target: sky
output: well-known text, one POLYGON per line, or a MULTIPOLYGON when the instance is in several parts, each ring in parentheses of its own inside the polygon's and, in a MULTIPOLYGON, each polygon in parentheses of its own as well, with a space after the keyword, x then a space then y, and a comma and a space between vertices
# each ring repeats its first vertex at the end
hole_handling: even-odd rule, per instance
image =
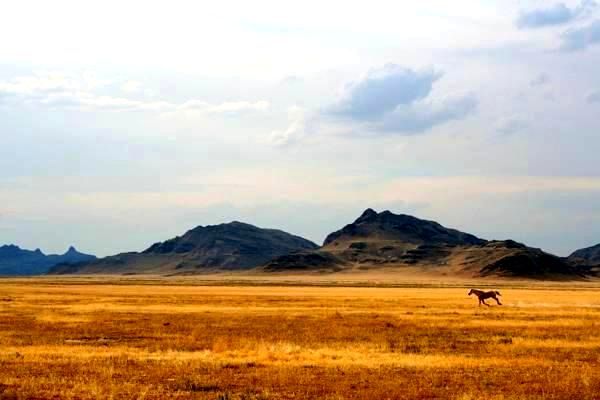
POLYGON ((365 208, 411 214, 490 239, 512 239, 562 255, 600 242, 600 73, 600 6, 593 1, 425 0, 417 2, 363 1, 112 1, 23 1, 5 3, 0 18, 0 243, 61 254, 72 244, 82 251, 103 256, 126 251, 138 251, 197 226, 239 220, 263 227, 282 229, 321 243, 327 234, 355 220, 365 208))

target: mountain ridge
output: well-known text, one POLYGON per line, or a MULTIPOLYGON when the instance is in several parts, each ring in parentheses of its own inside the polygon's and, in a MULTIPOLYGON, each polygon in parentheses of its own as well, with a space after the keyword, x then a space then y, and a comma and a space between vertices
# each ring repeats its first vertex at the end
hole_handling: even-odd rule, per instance
MULTIPOLYGON (((595 270, 569 258, 562 258, 512 240, 486 240, 469 233, 446 227, 437 222, 418 218, 407 214, 395 214, 388 210, 378 212, 369 207, 351 223, 327 235, 320 247, 313 242, 277 229, 266 229, 238 221, 206 226, 198 225, 180 236, 154 243, 141 252, 129 252, 78 263, 68 262, 54 265, 48 272, 52 274, 154 274, 183 275, 227 271, 255 271, 260 273, 281 272, 329 272, 377 270, 383 268, 390 271, 418 271, 429 274, 450 275, 469 277, 497 277, 543 279, 583 279, 594 274, 595 270)), ((77 251, 70 248, 65 254, 77 251)))
POLYGON ((33 275, 46 274, 53 266, 60 264, 75 263, 97 259, 94 255, 80 253, 74 246, 70 246, 64 254, 45 254, 38 248, 31 250, 23 249, 18 246, 13 244, 0 246, 0 275, 33 275))
POLYGON ((300 250, 314 250, 319 246, 308 240, 281 230, 260 228, 253 225, 237 221, 227 223, 204 226, 200 225, 187 231, 182 235, 160 242, 156 242, 141 252, 123 253, 74 266, 58 266, 49 272, 54 273, 174 273, 178 274, 191 273, 199 273, 217 270, 247 270, 263 264, 276 257, 300 250))
POLYGON ((315 252, 302 252, 273 260, 264 269, 268 271, 293 271, 317 269, 320 267, 304 261, 321 258, 329 262, 322 267, 327 271, 342 270, 387 268, 399 271, 416 269, 426 273, 452 274, 459 276, 482 277, 516 277, 538 279, 583 279, 587 272, 556 256, 511 240, 484 240, 474 235, 446 227, 438 223, 403 214, 395 214, 387 210, 380 213, 368 208, 354 222, 328 235, 324 241, 322 247, 315 252))

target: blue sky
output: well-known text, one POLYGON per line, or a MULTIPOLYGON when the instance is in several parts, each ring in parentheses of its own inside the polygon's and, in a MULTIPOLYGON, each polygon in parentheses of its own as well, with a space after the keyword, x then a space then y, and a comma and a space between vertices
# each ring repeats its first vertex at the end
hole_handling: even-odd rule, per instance
POLYGON ((319 242, 330 232, 353 220, 366 207, 416 215, 490 239, 510 238, 560 254, 600 242, 600 165, 596 159, 600 143, 600 7, 593 1, 488 1, 354 2, 223 1, 209 5, 188 1, 156 2, 42 2, 25 0, 5 6, 0 17, 0 232, 0 242, 62 253, 69 245, 101 255, 140 249, 199 225, 241 220, 265 227, 277 227, 319 242))

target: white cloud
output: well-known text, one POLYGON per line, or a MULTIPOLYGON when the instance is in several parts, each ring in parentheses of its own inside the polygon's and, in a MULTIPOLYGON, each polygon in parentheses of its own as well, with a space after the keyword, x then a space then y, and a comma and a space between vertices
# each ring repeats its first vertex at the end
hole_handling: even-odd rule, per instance
POLYGON ((427 97, 431 91, 434 82, 441 78, 441 74, 432 70, 417 71, 394 64, 387 64, 381 68, 371 70, 358 81, 347 84, 345 91, 339 100, 326 111, 330 114, 347 118, 359 120, 372 120, 380 117, 385 113, 393 111, 398 105, 409 104, 427 97))
POLYGON ((306 119, 306 111, 302 108, 297 106, 293 106, 288 109, 288 115, 289 125, 284 131, 274 131, 271 133, 270 140, 271 144, 278 146, 286 146, 297 142, 304 138, 307 134, 306 119))
POLYGON ((141 83, 137 81, 129 80, 121 85, 121 90, 126 93, 130 93, 128 94, 140 92, 142 89, 142 85, 141 83))
POLYGON ((252 102, 244 101, 226 102, 216 105, 212 105, 206 102, 195 100, 191 100, 175 107, 181 111, 198 111, 209 114, 223 114, 236 113, 244 111, 259 111, 257 112, 267 111, 270 107, 270 103, 266 101, 260 101, 252 102))
POLYGON ((407 105, 399 105, 391 112, 385 115, 382 121, 373 126, 379 131, 384 132, 406 134, 416 134, 425 132, 438 125, 454 120, 459 120, 465 118, 475 110, 477 106, 477 98, 473 95, 464 95, 466 96, 438 101, 422 101, 407 105))
MULTIPOLYGON (((96 80, 85 77, 74 78, 56 74, 50 75, 38 75, 19 77, 9 81, 0 81, 0 96, 14 102, 28 104, 34 104, 42 106, 72 108, 83 110, 118 111, 149 111, 163 113, 189 112, 207 114, 235 114, 241 112, 263 112, 269 110, 270 104, 266 100, 254 101, 231 101, 215 104, 193 99, 182 103, 177 103, 165 100, 139 100, 116 96, 95 94, 94 90, 101 85, 105 85, 104 81, 96 80)), ((141 89, 141 85, 134 81, 130 81, 120 88, 123 90, 136 91, 141 89)))
POLYGON ((562 43, 560 48, 564 51, 573 51, 584 50, 589 47, 600 44, 600 20, 595 20, 584 26, 568 30, 561 35, 562 43))
POLYGON ((331 106, 325 110, 325 114, 343 120, 365 124, 366 128, 374 132, 408 134, 423 133, 438 125, 451 121, 464 118, 474 111, 477 105, 477 100, 474 95, 468 95, 442 100, 431 95, 434 83, 440 79, 442 74, 432 69, 417 71, 394 64, 386 64, 383 68, 371 70, 358 81, 349 84, 341 98, 331 106))
POLYGON ((503 135, 511 135, 519 132, 524 130, 524 129, 528 128, 529 124, 528 120, 525 118, 517 116, 518 117, 512 117, 506 118, 500 121, 497 126, 496 131, 503 135))
POLYGON ((516 22, 517 27, 521 29, 529 29, 566 24, 578 18, 587 16, 598 4, 592 0, 582 0, 580 4, 574 8, 569 8, 563 3, 558 3, 546 8, 536 9, 528 11, 522 11, 519 16, 516 22))

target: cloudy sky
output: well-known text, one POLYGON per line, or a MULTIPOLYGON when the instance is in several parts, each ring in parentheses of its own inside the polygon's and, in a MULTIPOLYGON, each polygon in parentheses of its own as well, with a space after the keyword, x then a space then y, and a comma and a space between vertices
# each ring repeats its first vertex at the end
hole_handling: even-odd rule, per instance
POLYGON ((600 73, 600 7, 594 1, 426 0, 417 2, 363 1, 142 1, 18 1, 3 5, 0 22, 0 242, 61 253, 70 245, 100 255, 140 249, 196 226, 239 220, 265 227, 277 227, 319 242, 330 232, 355 219, 366 207, 416 215, 490 239, 511 238, 564 256, 577 248, 600 243, 600 73))

